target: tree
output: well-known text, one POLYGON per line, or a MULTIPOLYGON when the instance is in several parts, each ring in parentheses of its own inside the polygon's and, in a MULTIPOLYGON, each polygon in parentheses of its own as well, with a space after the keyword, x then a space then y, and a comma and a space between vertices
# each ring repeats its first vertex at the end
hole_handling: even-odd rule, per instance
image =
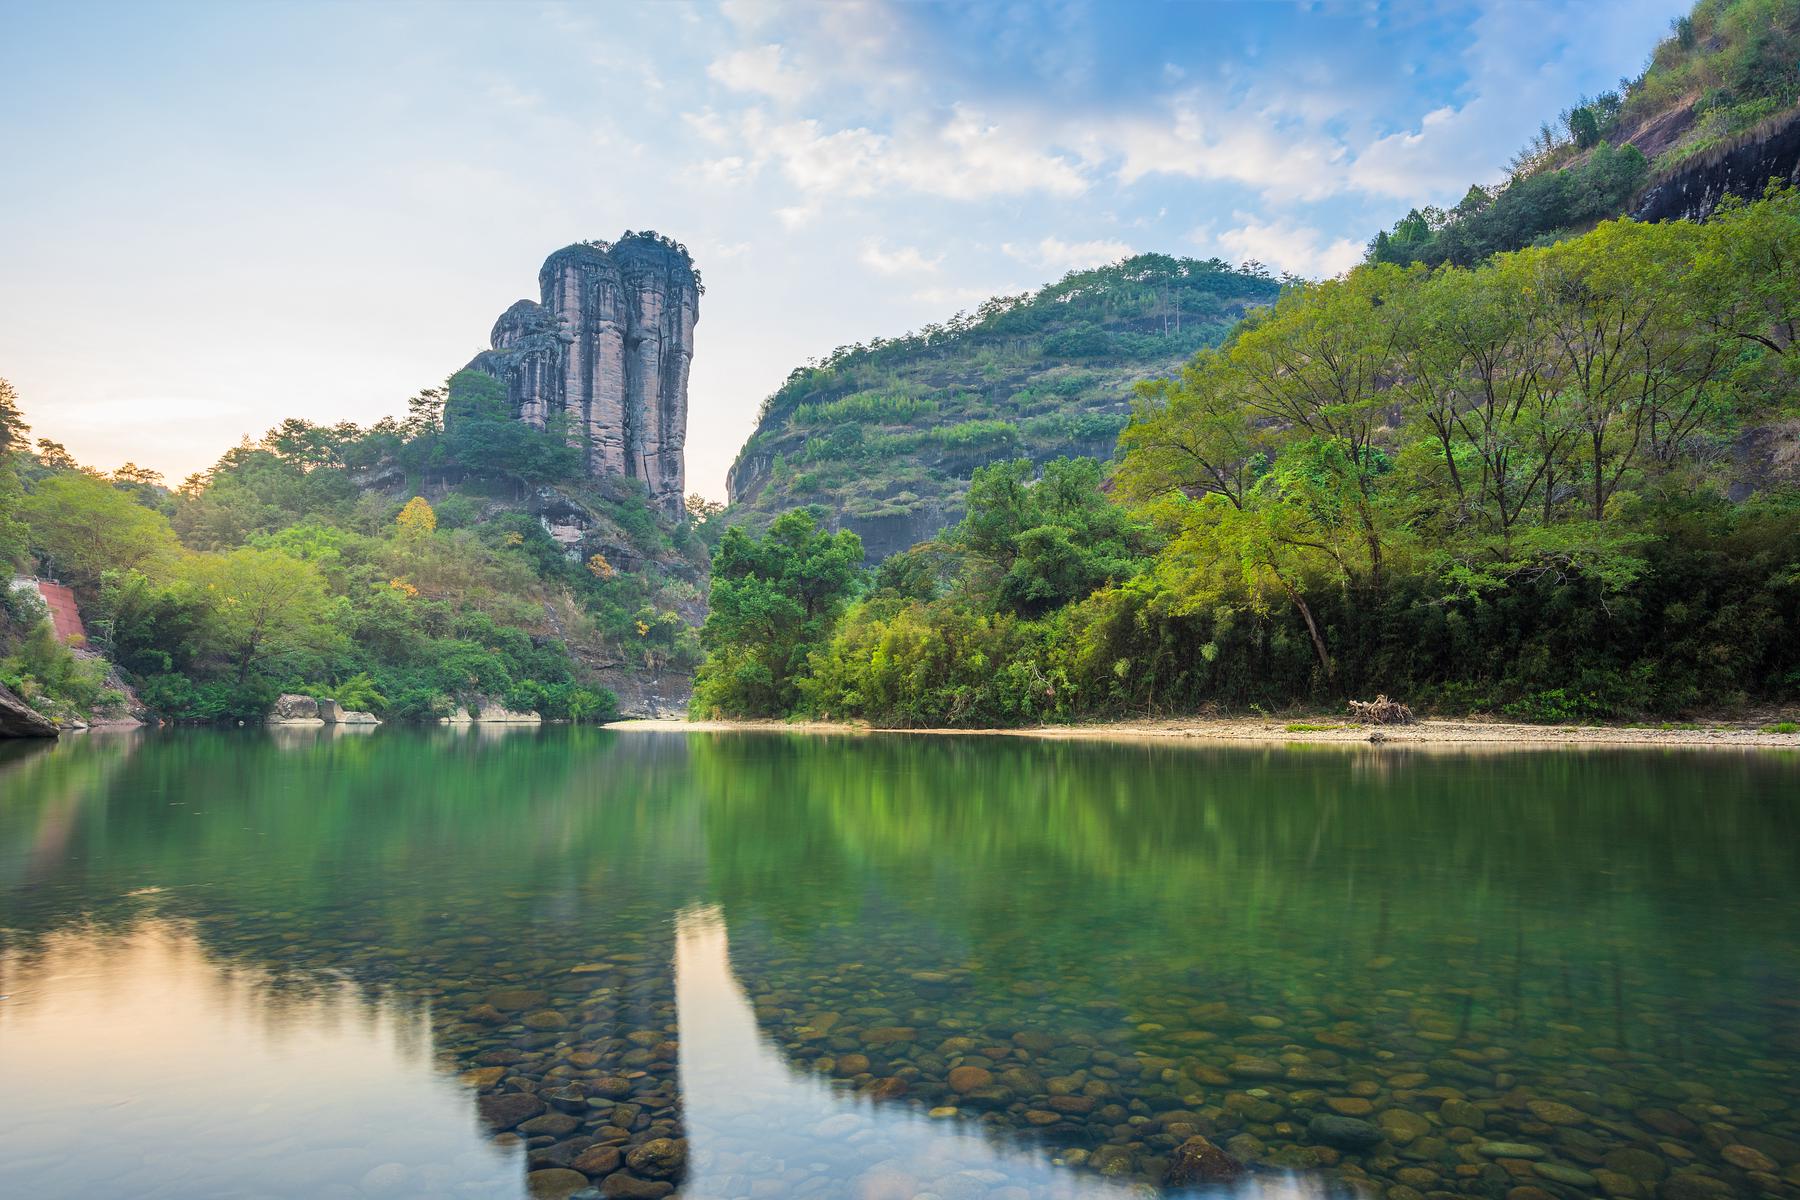
POLYGON ((583 457, 579 442, 562 412, 552 414, 543 430, 534 429, 514 417, 504 384, 483 372, 465 369, 451 378, 443 413, 443 443, 452 460, 471 473, 515 479, 526 483, 570 479, 580 471, 583 457))
POLYGON ((246 682, 253 666, 263 659, 317 649, 331 640, 326 588, 316 567, 277 551, 246 548, 200 561, 199 568, 208 610, 206 634, 213 649, 225 659, 240 686, 246 682))
POLYGON ((1088 458, 1059 458, 1045 465, 1041 478, 1033 480, 1034 465, 1026 458, 977 468, 967 496, 968 515, 944 540, 969 556, 964 578, 971 594, 984 598, 987 609, 1002 608, 1024 617, 1037 616, 1084 596, 1110 580, 1126 579, 1144 566, 1148 528, 1102 494, 1100 463, 1088 458))
POLYGON ((24 560, 29 544, 29 529, 17 515, 23 493, 16 469, 16 459, 27 452, 29 428, 17 403, 17 394, 10 382, 0 377, 0 570, 9 570, 24 560))
POLYGON ((1569 112, 1567 125, 1577 147, 1583 149, 1591 148, 1599 141, 1601 133, 1600 120, 1594 109, 1584 105, 1569 112))
POLYGON ((810 652, 825 642, 840 611, 862 582, 862 542, 851 530, 833 534, 820 528, 811 512, 796 509, 780 516, 760 540, 735 527, 726 531, 714 556, 710 609, 700 637, 708 652, 696 678, 693 711, 704 716, 716 710, 733 715, 777 715, 792 711, 799 698, 798 681, 810 652))
POLYGON ((0 458, 27 451, 29 443, 27 436, 30 429, 18 404, 17 392, 8 380, 0 377, 0 458))
POLYGON ((698 492, 687 494, 683 507, 696 524, 704 524, 722 515, 728 506, 720 502, 710 500, 698 492))
POLYGON ((38 438, 37 443, 37 457, 40 463, 48 469, 60 471, 80 471, 80 465, 67 450, 65 446, 48 438, 38 438))
POLYGON ((147 569, 172 556, 178 549, 167 518, 140 505, 112 484, 81 472, 63 472, 39 480, 20 505, 20 512, 31 531, 31 543, 53 573, 91 594, 108 570, 147 569))
POLYGON ((419 542, 431 536, 436 531, 437 517, 429 502, 421 496, 415 496, 407 502, 395 519, 402 537, 412 542, 419 542))

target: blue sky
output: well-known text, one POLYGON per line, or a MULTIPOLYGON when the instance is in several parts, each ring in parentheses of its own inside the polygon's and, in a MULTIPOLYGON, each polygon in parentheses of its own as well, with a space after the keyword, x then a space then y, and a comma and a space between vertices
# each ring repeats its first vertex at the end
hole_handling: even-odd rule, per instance
POLYGON ((894 334, 1137 250, 1255 260, 1313 277, 1345 270, 1371 235, 1417 203, 1455 201, 1470 181, 1492 181, 1543 119, 1641 69, 1680 0, 1408 4, 1039 2, 647 3, 26 4, 0 0, 0 372, 17 386, 36 431, 108 470, 129 458, 177 479, 288 416, 373 422, 483 349, 494 317, 534 287, 542 257, 570 241, 653 227, 688 244, 707 281, 691 389, 689 480, 715 498, 760 402, 795 365, 845 343, 894 334))

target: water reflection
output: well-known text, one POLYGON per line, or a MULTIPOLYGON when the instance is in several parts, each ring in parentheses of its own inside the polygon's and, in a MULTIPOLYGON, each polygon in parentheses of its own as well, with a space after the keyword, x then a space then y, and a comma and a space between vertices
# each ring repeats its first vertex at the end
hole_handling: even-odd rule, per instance
POLYGON ((1055 745, 964 739, 688 736, 518 729, 497 738, 387 728, 353 738, 187 734, 72 743, 0 764, 0 991, 35 999, 0 1001, 0 1194, 242 1194, 569 1194, 595 1184, 611 1195, 987 1197, 1110 1195, 1163 1180, 1186 1138, 1204 1134, 1252 1167, 1252 1187, 1350 1184, 1398 1200, 1535 1192, 1518 1200, 1702 1200, 1800 1191, 1800 827, 1793 759, 1639 753, 1471 756, 1055 745), (117 1142, 137 1174, 85 1149, 154 1099, 157 1123, 117 1142), (122 1115, 106 1108, 111 1062, 149 1063, 122 1115), (129 1033, 143 1027, 183 1049, 173 1064, 129 1033), (284 1155, 325 1165, 297 1177, 272 1166, 284 1155))
POLYGON ((935 1120, 904 1106, 883 1105, 849 1095, 817 1077, 797 1071, 761 1037, 752 1008, 731 972, 726 925, 717 906, 685 910, 678 918, 675 966, 682 1033, 680 1070, 695 1164, 682 1194, 695 1198, 749 1196, 756 1181, 780 1185, 784 1194, 805 1194, 826 1185, 836 1194, 907 1200, 923 1191, 943 1196, 989 1193, 999 1200, 1028 1197, 1112 1197, 1130 1194, 1124 1187, 1056 1171, 1046 1156, 1001 1150, 946 1110, 935 1120))
POLYGON ((1 1192, 43 1200, 61 1197, 156 1197, 520 1195, 523 1154, 493 1145, 477 1123, 465 1089, 431 1069, 431 1031, 425 1012, 401 1002, 368 1003, 350 982, 279 983, 260 969, 220 962, 182 924, 151 917, 120 933, 76 926, 50 934, 29 951, 14 949, 0 956, 0 1066, 1 1192))

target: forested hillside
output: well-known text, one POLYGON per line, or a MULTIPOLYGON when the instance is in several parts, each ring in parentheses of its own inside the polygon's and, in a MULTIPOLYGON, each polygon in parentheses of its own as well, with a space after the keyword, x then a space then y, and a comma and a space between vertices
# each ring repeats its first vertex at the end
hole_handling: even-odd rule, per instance
MULTIPOLYGON (((561 429, 537 431, 514 419, 500 384, 476 371, 414 397, 407 420, 325 427, 294 419, 225 453, 214 467, 170 489, 157 475, 128 464, 106 474, 80 465, 52 441, 30 442, 19 400, 0 382, 0 561, 61 579, 76 589, 92 650, 115 662, 153 716, 176 719, 261 718, 281 691, 325 696, 390 718, 429 719, 460 705, 491 703, 570 720, 610 716, 623 686, 654 690, 664 672, 671 676, 666 703, 680 703, 698 649, 692 624, 700 618, 707 551, 691 522, 659 519, 634 479, 587 477, 561 429)), ((6 591, 0 631, 0 681, 65 720, 123 700, 104 684, 105 662, 68 651, 47 634, 28 596, 6 591)))
MULTIPOLYGON (((1535 139, 1515 156, 1507 179, 1492 187, 1474 183, 1454 208, 1419 207, 1369 243, 1372 262, 1472 265, 1488 257, 1591 228, 1597 221, 1630 212, 1686 174, 1701 174, 1734 150, 1763 140, 1797 144, 1762 163, 1789 180, 1800 165, 1800 138, 1793 134, 1800 102, 1800 0, 1703 0, 1677 21, 1643 73, 1593 97, 1583 97, 1541 128, 1535 139)), ((1738 191, 1759 192, 1769 177, 1762 169, 1738 191)), ((1717 190, 1700 188, 1712 202, 1717 190)))
POLYGON ((857 532, 872 559, 903 550, 959 519, 970 477, 979 465, 1022 456, 1040 464, 1062 455, 1108 456, 1127 417, 1133 385, 1141 379, 1173 373, 1197 348, 1216 344, 1250 307, 1272 301, 1280 286, 1264 274, 1235 271, 1223 263, 1146 254, 1098 269, 1076 272, 1032 294, 991 299, 976 311, 903 337, 839 349, 820 364, 799 369, 764 405, 757 430, 741 450, 729 478, 733 522, 761 530, 778 513, 800 505, 821 505, 833 524, 857 532))
POLYGON ((1339 280, 1290 288, 1173 378, 1142 386, 1109 496, 1094 461, 996 463, 975 471, 965 519, 935 542, 887 559, 871 578, 842 569, 856 548, 791 512, 759 543, 733 528, 722 543, 694 708, 699 714, 807 712, 904 725, 989 725, 1113 715, 1326 704, 1385 690, 1439 711, 1489 711, 1537 721, 1664 716, 1800 700, 1800 459, 1792 440, 1799 423, 1800 190, 1722 207, 1708 223, 1614 221, 1554 244, 1497 256, 1477 268, 1365 265, 1339 280), (1764 461, 1746 455, 1745 429, 1787 430, 1781 449, 1764 461))

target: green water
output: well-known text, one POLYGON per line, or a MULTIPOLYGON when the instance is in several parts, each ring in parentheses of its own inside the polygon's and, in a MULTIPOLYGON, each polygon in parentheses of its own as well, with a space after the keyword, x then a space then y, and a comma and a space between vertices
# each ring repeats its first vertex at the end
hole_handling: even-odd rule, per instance
POLYGON ((1009 739, 526 731, 493 734, 385 729, 352 736, 251 732, 94 736, 0 750, 0 1192, 23 1197, 348 1197, 638 1195, 964 1200, 1148 1194, 1163 1187, 1179 1145, 1200 1134, 1248 1167, 1238 1191, 1526 1199, 1800 1196, 1800 758, 1776 753, 1506 752, 1074 745, 1009 739))

